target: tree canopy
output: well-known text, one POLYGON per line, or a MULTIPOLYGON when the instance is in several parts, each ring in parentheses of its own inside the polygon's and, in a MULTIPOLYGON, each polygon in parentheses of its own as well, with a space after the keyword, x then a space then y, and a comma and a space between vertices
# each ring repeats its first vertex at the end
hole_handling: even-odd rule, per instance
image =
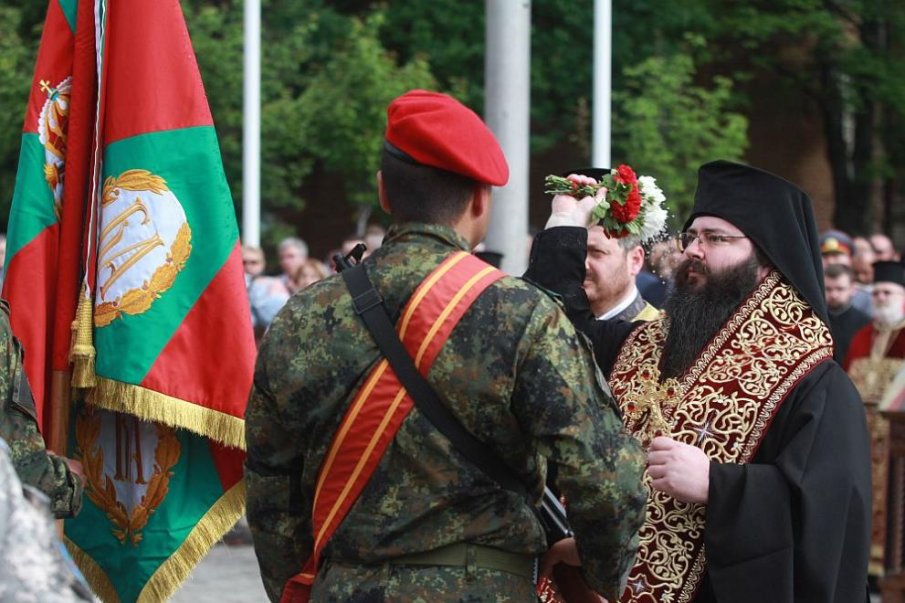
MULTIPOLYGON (((740 4, 713 0, 614 0, 614 56, 613 157, 658 178, 675 212, 682 212, 692 195, 697 164, 712 158, 742 159, 751 145, 748 114, 765 90, 757 83, 765 81, 806 94, 822 121, 836 198, 836 221, 859 233, 871 229, 875 204, 889 215, 905 171, 905 93, 905 62, 901 61, 905 5, 877 0, 754 0, 740 4)), ((265 0, 263 4, 262 85, 262 170, 263 236, 268 242, 293 230, 285 225, 305 212, 306 204, 328 181, 354 214, 377 203, 373 180, 388 101, 408 88, 429 87, 450 92, 479 112, 483 109, 484 47, 484 3, 453 0, 418 0, 371 2, 364 0, 265 0)), ((535 0, 532 4, 531 139, 533 154, 564 151, 587 161, 589 154, 593 0, 535 0)), ((215 120, 227 174, 237 206, 241 208, 242 84, 242 3, 229 0, 181 0, 215 120)), ((0 104, 6 111, 0 126, 0 219, 6 219, 15 174, 20 131, 46 0, 23 0, 16 5, 0 6, 0 104)), ((542 183, 534 183, 533 194, 540 195, 542 183)))

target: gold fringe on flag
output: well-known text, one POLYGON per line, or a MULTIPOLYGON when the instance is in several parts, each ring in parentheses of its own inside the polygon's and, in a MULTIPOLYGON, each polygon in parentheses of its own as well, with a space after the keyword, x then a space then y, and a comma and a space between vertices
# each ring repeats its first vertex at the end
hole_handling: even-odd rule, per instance
POLYGON ((87 288, 83 282, 76 312, 76 317, 72 324, 72 343, 70 353, 70 360, 73 364, 73 369, 71 383, 74 388, 90 388, 95 386, 96 382, 95 365, 96 351, 93 345, 93 314, 92 301, 87 294, 87 288))
POLYGON ((244 420, 213 409, 207 408, 139 386, 97 376, 95 387, 87 393, 87 402, 95 406, 109 410, 131 414, 143 420, 158 422, 174 427, 183 428, 231 447, 245 450, 244 420))
MULTIPOLYGON (((182 544, 155 572, 149 579, 138 596, 136 603, 157 603, 168 600, 180 587, 198 563, 210 550, 235 524, 245 512, 246 483, 243 478, 214 503, 192 530, 182 544)), ((117 593, 105 571, 87 554, 67 537, 65 543, 74 561, 98 597, 105 603, 121 603, 117 593)))
POLYGON ((105 603, 121 603, 115 588, 104 570, 86 553, 79 548, 74 542, 64 535, 63 540, 71 556, 73 561, 79 569, 93 592, 99 599, 105 603))
POLYGON ((145 585, 138 597, 136 603, 156 603, 167 600, 178 590, 197 564, 210 550, 236 523, 245 511, 246 482, 242 479, 220 498, 209 510, 198 524, 194 527, 180 547, 158 568, 145 585))

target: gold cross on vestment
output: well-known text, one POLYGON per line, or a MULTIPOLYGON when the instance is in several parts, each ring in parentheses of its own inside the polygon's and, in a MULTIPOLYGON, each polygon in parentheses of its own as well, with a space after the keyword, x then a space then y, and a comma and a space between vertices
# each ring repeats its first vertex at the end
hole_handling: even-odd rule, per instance
POLYGON ((53 90, 50 86, 50 82, 46 80, 41 80, 40 83, 40 87, 43 92, 48 93, 48 94, 53 92, 53 90))
POLYGON ((662 435, 667 435, 672 431, 666 417, 666 412, 673 409, 679 402, 681 389, 679 382, 673 378, 667 379, 661 383, 654 375, 641 374, 640 378, 642 385, 637 394, 627 399, 623 408, 626 415, 630 420, 637 422, 641 428, 635 430, 643 444, 647 445, 655 437, 662 435))

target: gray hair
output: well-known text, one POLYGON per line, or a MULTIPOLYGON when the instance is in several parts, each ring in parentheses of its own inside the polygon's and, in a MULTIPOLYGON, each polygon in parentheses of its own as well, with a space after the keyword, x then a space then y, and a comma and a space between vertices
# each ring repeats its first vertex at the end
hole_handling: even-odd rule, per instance
POLYGON ((302 239, 295 237, 290 237, 282 240, 278 246, 278 253, 280 253, 288 248, 293 247, 299 251, 301 255, 305 256, 309 255, 308 245, 302 239))

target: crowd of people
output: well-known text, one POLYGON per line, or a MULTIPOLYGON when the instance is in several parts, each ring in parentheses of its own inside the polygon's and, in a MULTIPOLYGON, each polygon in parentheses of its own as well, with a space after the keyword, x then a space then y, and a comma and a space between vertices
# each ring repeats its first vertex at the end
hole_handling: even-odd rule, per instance
POLYGON ((245 277, 253 325, 258 339, 262 336, 276 315, 292 295, 336 272, 334 258, 337 254, 346 257, 357 244, 365 244, 364 258, 381 246, 385 231, 380 225, 373 224, 368 226, 363 236, 349 235, 342 242, 341 246, 331 251, 323 261, 310 256, 308 246, 304 240, 296 237, 284 238, 277 247, 279 274, 268 275, 266 256, 262 247, 243 245, 242 254, 245 277))
POLYGON ((725 602, 868 601, 876 494, 868 418, 852 359, 863 346, 897 351, 905 282, 888 238, 853 239, 838 230, 819 234, 810 199, 797 186, 761 169, 719 160, 701 166, 693 210, 676 236, 660 241, 649 232, 662 210, 663 192, 628 166, 577 169, 557 178, 547 227, 534 237, 527 274, 515 279, 470 255, 487 231, 493 188, 506 183, 509 167, 494 136, 475 114, 449 96, 413 90, 390 103, 378 182, 381 207, 393 218, 383 246, 354 269, 310 286, 290 298, 261 344, 247 415, 248 517, 266 590, 273 601, 524 600, 571 600, 725 602), (535 512, 545 485, 564 503, 574 535, 552 542, 550 524, 535 512))
MULTIPOLYGON (((836 228, 819 234, 810 198, 796 185, 766 171, 734 162, 714 161, 700 166, 693 207, 680 232, 664 237, 663 190, 628 166, 575 169, 555 179, 549 220, 533 240, 526 274, 508 276, 474 252, 488 232, 494 188, 508 182, 508 164, 498 141, 478 116, 450 96, 416 89, 391 102, 377 180, 380 204, 393 224, 344 239, 324 262, 312 257, 301 238, 286 238, 277 246, 278 274, 268 274, 265 252, 249 245, 242 248, 250 313, 260 341, 254 381, 246 414, 247 517, 267 596, 273 601, 592 601, 717 603, 868 602, 871 576, 881 580, 888 566, 890 426, 882 406, 887 387, 905 366, 905 266, 888 236, 853 237, 836 228), (569 531, 556 522, 560 503, 568 516, 569 531), (354 258, 338 277, 335 258, 354 258)), ((14 466, 22 482, 46 493, 50 512, 61 518, 78 512, 83 484, 79 463, 44 451, 17 343, 0 307, 1 475, 14 466)), ((74 601, 85 594, 77 575, 67 574, 55 589, 74 601)), ((23 512, 7 490, 22 490, 18 482, 4 478, 0 506, 23 512)))

